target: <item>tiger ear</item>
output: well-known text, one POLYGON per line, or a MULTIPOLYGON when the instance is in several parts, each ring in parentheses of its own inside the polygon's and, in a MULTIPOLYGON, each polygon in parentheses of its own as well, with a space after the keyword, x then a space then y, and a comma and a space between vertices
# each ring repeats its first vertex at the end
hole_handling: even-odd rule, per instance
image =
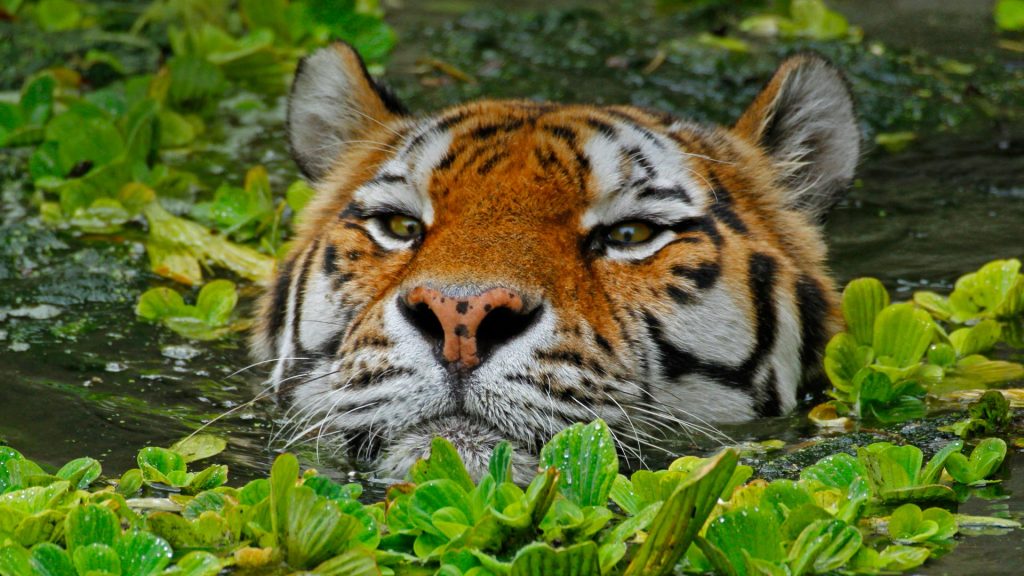
POLYGON ((406 113, 405 109, 390 92, 373 80, 356 50, 346 43, 338 42, 318 50, 300 61, 295 76, 288 102, 287 131, 292 155, 303 174, 312 181, 320 180, 343 152, 347 143, 358 139, 369 130, 392 121, 406 113))
POLYGON ((777 166, 783 185, 789 194, 787 204, 819 220, 840 198, 852 182, 860 151, 860 136, 851 95, 845 80, 833 65, 818 55, 804 54, 787 59, 782 63, 768 84, 744 113, 734 127, 735 132, 765 150, 777 166))

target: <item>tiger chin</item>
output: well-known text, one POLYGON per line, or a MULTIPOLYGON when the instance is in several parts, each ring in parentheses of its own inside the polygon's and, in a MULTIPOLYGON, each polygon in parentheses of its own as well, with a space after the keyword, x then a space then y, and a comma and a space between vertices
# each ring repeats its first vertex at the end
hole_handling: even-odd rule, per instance
POLYGON ((288 136, 294 160, 318 192, 302 216, 293 245, 262 300, 252 348, 257 359, 274 362, 273 385, 289 403, 289 433, 365 461, 384 476, 400 477, 428 450, 434 435, 451 439, 474 476, 482 474, 495 443, 508 439, 516 450, 517 478, 530 477, 542 442, 567 425, 600 417, 609 424, 623 456, 639 460, 658 451, 664 435, 714 434, 714 424, 787 414, 810 384, 820 380, 821 349, 841 325, 835 286, 828 274, 820 221, 851 183, 859 152, 859 135, 851 95, 839 71, 810 53, 789 58, 732 127, 708 126, 638 107, 481 100, 422 115, 409 114, 394 96, 371 78, 356 51, 341 42, 307 56, 297 70, 288 106, 288 136))

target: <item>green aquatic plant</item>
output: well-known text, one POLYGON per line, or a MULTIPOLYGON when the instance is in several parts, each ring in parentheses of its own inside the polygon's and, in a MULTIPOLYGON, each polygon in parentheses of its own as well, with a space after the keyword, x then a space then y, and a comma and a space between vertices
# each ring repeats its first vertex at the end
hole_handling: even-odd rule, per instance
POLYGON ((143 319, 161 323, 175 332, 189 338, 200 340, 210 340, 219 338, 231 332, 237 332, 244 329, 250 324, 246 321, 230 322, 231 317, 237 303, 238 297, 234 283, 227 280, 215 280, 203 286, 199 292, 195 305, 186 304, 180 293, 171 288, 165 287, 152 288, 141 295, 136 308, 136 314, 143 319))
POLYGON ((1012 420, 1012 415, 1009 402, 1003 394, 996 390, 988 390, 968 406, 968 418, 959 421, 947 426, 939 427, 940 430, 954 433, 963 438, 975 436, 995 434, 1010 424, 1012 420))
MULTIPOLYGON (((1024 377, 1024 366, 1017 363, 990 359, 983 356, 999 342, 1003 330, 996 320, 975 318, 976 324, 949 332, 928 311, 909 302, 891 304, 888 292, 878 280, 870 278, 852 280, 843 291, 842 310, 847 329, 832 338, 825 349, 824 368, 833 387, 829 393, 833 398, 832 406, 839 416, 871 417, 884 422, 898 421, 923 416, 928 411, 924 399, 928 392, 980 387, 1024 377)), ((993 286, 1017 286, 1018 278, 1008 273, 997 282, 989 272, 980 276, 986 280, 967 284, 987 286, 981 292, 990 295, 982 301, 1005 307, 1007 293, 1012 301, 1015 287, 998 292, 993 286)), ((1016 271, 1013 267, 987 265, 983 270, 1016 271)))
POLYGON ((958 482, 971 486, 983 485, 988 482, 988 478, 1000 467, 1006 455, 1007 447, 1005 441, 999 438, 985 438, 972 451, 970 458, 958 452, 950 454, 946 464, 946 469, 950 476, 958 482))
MULTIPOLYGON (((227 468, 218 464, 190 473, 189 463, 218 455, 227 444, 213 436, 194 435, 168 448, 148 447, 138 453, 138 466, 113 483, 102 481, 99 462, 86 458, 74 460, 51 475, 13 449, 0 446, 0 576, 39 574, 96 575, 171 574, 211 576, 225 569, 281 573, 295 570, 322 575, 417 573, 532 576, 695 573, 750 574, 872 573, 913 569, 937 551, 950 548, 960 520, 986 526, 986 518, 956 516, 947 511, 907 504, 890 512, 891 491, 900 491, 898 501, 929 501, 931 487, 949 467, 961 446, 957 442, 939 452, 922 470, 919 449, 882 443, 862 447, 857 458, 840 452, 804 469, 798 480, 750 480, 751 468, 737 465, 738 451, 728 448, 709 458, 682 457, 665 470, 635 472, 629 480, 619 474, 613 438, 606 424, 598 421, 565 429, 544 446, 538 473, 525 488, 512 482, 512 447, 499 442, 482 477, 474 482, 450 442, 435 438, 428 458, 416 462, 404 482, 390 486, 382 502, 361 502, 362 486, 338 483, 312 470, 301 471, 297 458, 286 453, 275 460, 268 478, 254 479, 238 489, 225 484, 227 468)), ((983 441, 963 464, 973 485, 998 468, 1002 455, 994 442, 983 441)), ((1001 519, 1004 530, 1018 525, 1001 519)))
POLYGON ((978 271, 961 276, 957 281, 953 291, 947 298, 930 291, 919 291, 914 294, 914 301, 940 319, 956 324, 963 324, 983 319, 1006 320, 1024 314, 1024 274, 1020 274, 1021 262, 1016 259, 992 261, 981 267, 978 271))

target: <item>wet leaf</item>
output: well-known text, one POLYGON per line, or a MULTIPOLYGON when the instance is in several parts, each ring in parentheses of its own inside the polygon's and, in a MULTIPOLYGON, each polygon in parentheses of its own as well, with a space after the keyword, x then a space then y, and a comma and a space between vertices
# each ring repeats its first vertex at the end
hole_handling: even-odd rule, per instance
MULTIPOLYGON (((68 514, 65 521, 65 536, 68 551, 75 554, 79 548, 97 544, 112 546, 121 534, 120 524, 116 514, 107 507, 94 504, 88 504, 72 509, 68 514)), ((106 555, 104 551, 94 553, 101 556, 106 555)), ((75 565, 79 565, 78 557, 75 557, 75 565)))
POLYGON ((86 575, 109 575, 120 576, 122 572, 121 561, 116 551, 108 544, 95 543, 76 548, 72 555, 74 564, 79 574, 86 575))
POLYGON ((513 561, 510 576, 545 576, 555 574, 571 574, 581 576, 597 576, 601 575, 597 545, 592 542, 582 542, 575 545, 560 549, 556 549, 547 544, 539 543, 530 544, 520 550, 513 561))
POLYGON ((711 512, 731 478, 737 463, 738 455, 735 451, 727 449, 710 459, 699 469, 694 471, 672 494, 664 503, 652 522, 647 538, 637 551, 624 573, 628 576, 639 574, 663 575, 670 572, 683 555, 711 512))
POLYGON ((600 419, 586 425, 576 424, 561 432, 554 437, 543 447, 540 458, 542 467, 554 467, 560 471, 560 492, 579 506, 592 506, 605 505, 618 471, 618 461, 614 441, 606 424, 600 419))
POLYGON ((134 530, 124 534, 117 542, 115 548, 121 564, 121 573, 125 576, 149 576, 160 573, 170 562, 173 554, 171 547, 166 541, 148 532, 134 530))
POLYGON ((977 485, 984 484, 986 479, 997 470, 1004 460, 1007 449, 1006 442, 999 438, 986 438, 975 447, 969 458, 959 453, 950 454, 946 462, 946 471, 958 482, 969 485, 977 485))
POLYGON ((214 556, 208 552, 202 551, 192 551, 187 554, 164 573, 167 576, 215 576, 220 573, 223 563, 214 556))
POLYGON ((919 362, 930 344, 934 328, 934 322, 928 314, 909 303, 892 304, 882 310, 875 319, 873 346, 877 357, 891 359, 893 365, 899 367, 907 367, 919 362))
POLYGON ((70 482, 73 487, 79 489, 85 489, 100 476, 102 469, 99 462, 91 458, 86 457, 73 460, 64 465, 56 474, 56 476, 70 482))
POLYGON ((472 480, 453 445, 447 439, 437 437, 432 440, 429 458, 418 460, 410 470, 409 475, 410 480, 418 484, 424 483, 432 480, 445 479, 451 480, 464 491, 468 492, 472 490, 474 485, 472 480))
POLYGON ((42 543, 32 547, 31 553, 32 557, 31 561, 34 569, 38 572, 40 576, 77 576, 75 568, 71 558, 65 550, 52 543, 42 543))
POLYGON ((875 321, 880 312, 888 306, 890 301, 888 292, 879 280, 872 278, 859 278, 848 283, 843 292, 841 305, 848 332, 856 339, 858 345, 871 346, 873 342, 875 321))
POLYGON ((188 463, 217 455, 224 451, 227 445, 226 439, 209 434, 193 434, 173 444, 169 449, 181 455, 184 461, 188 463))
POLYGON ((896 542, 902 544, 910 544, 926 542, 941 542, 951 538, 957 533, 957 524, 952 514, 940 508, 930 508, 923 512, 916 504, 905 504, 892 512, 887 528, 890 537, 896 542))

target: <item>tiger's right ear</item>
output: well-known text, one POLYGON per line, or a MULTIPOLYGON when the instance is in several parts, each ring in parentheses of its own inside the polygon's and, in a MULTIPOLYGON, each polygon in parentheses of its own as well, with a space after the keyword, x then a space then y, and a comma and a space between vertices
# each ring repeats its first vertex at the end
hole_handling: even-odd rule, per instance
POLYGON ((287 117, 287 131, 292 155, 303 175, 311 181, 320 180, 328 171, 342 154, 347 143, 361 139, 365 133, 406 114, 406 110, 390 92, 373 80, 356 50, 346 43, 338 42, 314 52, 299 62, 289 98, 287 117))

